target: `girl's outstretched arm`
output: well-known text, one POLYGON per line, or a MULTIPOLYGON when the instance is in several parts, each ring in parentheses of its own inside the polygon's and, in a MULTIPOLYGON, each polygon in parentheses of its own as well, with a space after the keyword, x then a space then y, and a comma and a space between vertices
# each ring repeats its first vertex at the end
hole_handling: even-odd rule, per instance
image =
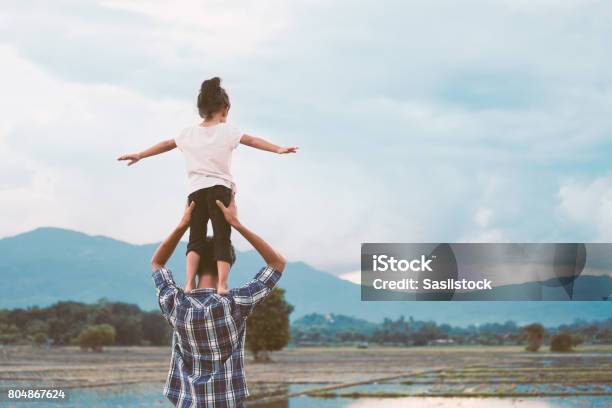
POLYGON ((278 146, 261 138, 245 134, 240 138, 240 143, 258 149, 275 153, 280 154, 296 153, 299 147, 284 147, 278 146))
POLYGON ((176 143, 174 139, 168 139, 157 144, 141 152, 123 155, 118 158, 119 161, 129 161, 128 166, 132 165, 136 163, 140 160, 144 158, 160 154, 172 150, 177 147, 176 143))

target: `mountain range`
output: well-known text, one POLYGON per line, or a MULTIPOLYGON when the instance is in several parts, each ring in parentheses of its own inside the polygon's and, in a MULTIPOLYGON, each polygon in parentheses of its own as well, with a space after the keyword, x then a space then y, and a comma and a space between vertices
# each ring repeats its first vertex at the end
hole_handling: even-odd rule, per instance
MULTIPOLYGON (((38 228, 38 229, 11 237, 0 239, 0 275, 5 281, 0 287, 0 308, 10 308, 49 305, 60 300, 94 302, 102 298, 136 304, 147 311, 157 308, 153 284, 150 277, 149 259, 158 244, 134 245, 103 236, 91 236, 75 231, 56 228, 38 228)), ((291 319, 296 319, 312 313, 325 314, 329 313, 340 314, 379 323, 385 317, 411 316, 419 320, 430 320, 459 326, 512 320, 519 324, 538 322, 548 325, 557 325, 572 322, 576 319, 599 320, 612 316, 612 302, 551 302, 505 301, 473 302, 469 301, 441 302, 410 301, 406 302, 361 302, 360 286, 336 277, 302 262, 290 262, 279 285, 286 289, 286 298, 295 308, 291 319)), ((230 275, 230 286, 236 286, 247 281, 264 265, 256 251, 246 251, 237 253, 237 261, 230 275)), ((184 281, 185 244, 181 242, 169 264, 179 285, 184 281)), ((604 275, 590 284, 612 289, 612 280, 604 275)))

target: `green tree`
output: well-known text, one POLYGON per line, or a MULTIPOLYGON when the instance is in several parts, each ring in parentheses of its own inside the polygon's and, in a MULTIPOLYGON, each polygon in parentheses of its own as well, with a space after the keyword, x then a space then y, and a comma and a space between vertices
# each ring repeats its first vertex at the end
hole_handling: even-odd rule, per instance
POLYGON ((572 351, 573 347, 573 336, 567 332, 557 334, 552 337, 550 345, 550 350, 554 352, 568 352, 572 351))
POLYGON ((572 346, 575 347, 583 343, 584 343, 584 338, 582 335, 578 334, 574 334, 573 336, 572 334, 572 346))
POLYGON ((527 340, 526 350, 532 352, 537 352, 541 346, 545 335, 545 330, 543 326, 539 323, 535 323, 530 325, 523 327, 522 331, 524 336, 527 340))
POLYGON ((94 313, 94 306, 76 302, 59 302, 47 308, 46 312, 48 317, 47 322, 49 326, 47 333, 49 337, 53 339, 55 344, 61 345, 70 343, 71 339, 78 337, 80 332, 91 322, 90 318, 94 313))
POLYGON ((32 319, 27 322, 24 329, 25 334, 30 335, 34 335, 38 333, 45 333, 49 330, 49 326, 48 323, 39 319, 32 319))
POLYGON ((96 325, 89 326, 82 331, 79 336, 79 344, 82 350, 92 349, 93 351, 100 352, 103 350, 103 346, 106 346, 114 344, 116 336, 116 332, 114 327, 108 324, 102 324, 96 325))
POLYGON ((22 335, 18 327, 14 324, 0 323, 0 344, 17 344, 22 337, 22 335))
POLYGON ((138 306, 120 302, 110 303, 100 300, 97 305, 97 312, 93 323, 100 324, 104 323, 112 325, 116 331, 116 343, 120 345, 136 345, 140 344, 143 338, 142 329, 142 312, 138 306))
POLYGON ((147 341, 152 345, 165 345, 169 344, 171 338, 172 330, 169 325, 158 311, 145 313, 142 318, 142 331, 143 339, 147 341))
POLYGON ((37 346, 41 346, 46 343, 47 339, 47 335, 45 333, 39 332, 40 333, 36 333, 33 337, 34 342, 37 346))
POLYGON ((257 306, 247 321, 247 332, 246 345, 247 349, 253 353, 256 361, 269 360, 268 352, 273 351, 280 350, 288 344, 290 338, 289 321, 289 315, 293 310, 293 306, 287 303, 284 297, 285 290, 277 288, 269 295, 267 299, 257 306))

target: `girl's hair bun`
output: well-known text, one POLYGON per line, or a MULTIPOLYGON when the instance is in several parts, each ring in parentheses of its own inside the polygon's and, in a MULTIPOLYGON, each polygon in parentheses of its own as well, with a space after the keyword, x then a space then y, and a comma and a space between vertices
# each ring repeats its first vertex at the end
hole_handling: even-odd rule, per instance
POLYGON ((212 78, 204 81, 201 86, 201 91, 199 92, 203 93, 210 94, 217 91, 221 86, 221 78, 217 77, 212 78))
POLYGON ((205 118, 210 116, 219 110, 230 107, 229 98, 225 90, 221 86, 221 78, 217 77, 212 78, 204 81, 201 85, 198 97, 197 106, 201 117, 205 118))

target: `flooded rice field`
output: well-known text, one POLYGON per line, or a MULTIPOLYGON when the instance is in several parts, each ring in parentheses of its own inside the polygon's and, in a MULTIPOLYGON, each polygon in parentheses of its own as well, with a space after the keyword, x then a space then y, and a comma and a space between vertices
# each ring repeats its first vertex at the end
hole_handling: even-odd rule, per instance
MULTIPOLYGON (((356 408, 416 406, 421 407, 612 407, 612 353, 605 349, 588 349, 568 354, 540 353, 525 353, 518 348, 484 348, 385 348, 362 350, 346 348, 290 349, 274 354, 272 362, 262 364, 248 363, 247 372, 250 395, 248 406, 258 408, 356 408)), ((103 353, 86 353, 70 348, 49 351, 21 348, 0 350, 0 388, 60 387, 66 390, 67 400, 61 402, 43 401, 26 405, 40 407, 139 407, 170 406, 161 393, 167 371, 169 355, 165 348, 135 348, 111 348, 103 353)), ((22 402, 10 402, 5 398, 0 401, 1 406, 25 407, 22 402)))

